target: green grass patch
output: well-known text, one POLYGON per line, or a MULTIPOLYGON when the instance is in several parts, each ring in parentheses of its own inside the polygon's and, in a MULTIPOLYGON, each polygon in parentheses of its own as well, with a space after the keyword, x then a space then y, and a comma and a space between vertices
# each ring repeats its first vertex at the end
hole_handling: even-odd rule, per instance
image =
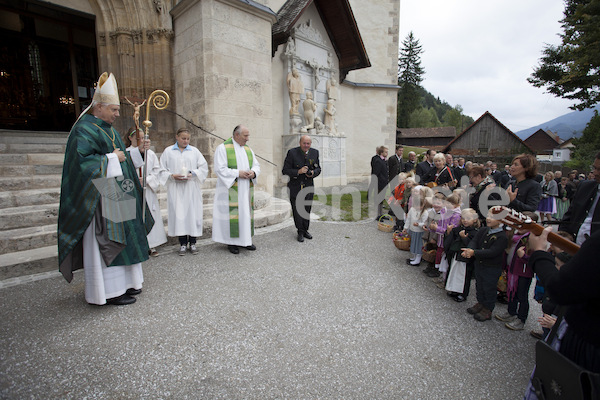
MULTIPOLYGON (((314 200, 325 204, 329 206, 337 208, 341 210, 339 220, 348 222, 366 219, 368 218, 368 208, 367 191, 360 191, 360 218, 356 219, 354 217, 353 212, 355 205, 353 194, 331 194, 324 196, 315 195, 314 200)), ((326 215, 321 218, 323 220, 333 220, 332 215, 326 215)), ((338 218, 334 219, 338 221, 338 218)))

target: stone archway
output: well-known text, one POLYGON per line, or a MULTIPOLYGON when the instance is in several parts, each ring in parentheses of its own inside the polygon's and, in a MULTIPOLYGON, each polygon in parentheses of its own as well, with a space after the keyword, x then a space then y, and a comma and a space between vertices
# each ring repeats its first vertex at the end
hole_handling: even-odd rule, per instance
MULTIPOLYGON (((99 65, 100 71, 109 71, 114 73, 118 83, 121 97, 144 99, 155 89, 166 90, 174 103, 172 65, 172 53, 173 37, 172 21, 169 11, 177 0, 88 0, 96 15, 96 23, 99 65)), ((153 143, 157 149, 161 149, 172 140, 175 124, 174 115, 162 112, 152 115, 153 124, 157 129, 153 136, 153 143)), ((121 119, 117 120, 118 129, 123 132, 132 124, 133 107, 122 101, 121 119)), ((174 109, 174 104, 170 108, 174 109)))

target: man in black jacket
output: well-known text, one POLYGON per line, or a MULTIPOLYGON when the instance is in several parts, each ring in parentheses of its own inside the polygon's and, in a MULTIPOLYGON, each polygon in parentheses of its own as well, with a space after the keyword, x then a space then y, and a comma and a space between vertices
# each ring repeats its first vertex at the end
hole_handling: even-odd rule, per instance
POLYGON ((393 191, 398 182, 397 176, 398 178, 399 173, 403 171, 404 163, 403 158, 402 160, 403 154, 403 147, 400 145, 396 147, 396 153, 387 159, 389 175, 388 177, 390 188, 393 191))
POLYGON ((429 149, 426 153, 426 157, 424 161, 418 164, 417 164, 415 173, 419 178, 418 183, 423 185, 434 180, 435 178, 434 174, 429 173, 434 169, 433 159, 437 151, 429 149))
POLYGON ((305 239, 312 239, 312 235, 308 232, 310 220, 310 214, 312 207, 312 201, 314 194, 313 184, 313 179, 321 173, 318 150, 311 148, 312 140, 307 134, 300 137, 300 146, 292 149, 288 150, 284 163, 282 173, 290 178, 287 185, 293 214, 294 222, 297 229, 297 240, 302 243, 305 239), (311 188, 308 190, 302 190, 307 187, 311 188), (297 210, 300 205, 300 212, 297 210))
POLYGON ((600 207, 599 203, 600 189, 600 151, 596 156, 593 166, 594 180, 581 181, 568 210, 565 214, 559 226, 559 230, 563 230, 572 234, 576 238, 576 242, 581 245, 587 238, 600 229, 600 207))
POLYGON ((416 169, 416 154, 413 150, 408 153, 408 159, 404 164, 402 171, 407 173, 416 169))

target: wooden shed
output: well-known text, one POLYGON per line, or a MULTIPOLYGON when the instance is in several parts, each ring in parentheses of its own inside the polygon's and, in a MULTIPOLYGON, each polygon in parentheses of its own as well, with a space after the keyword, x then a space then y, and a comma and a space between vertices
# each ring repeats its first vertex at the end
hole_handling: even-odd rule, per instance
POLYGON ((559 146, 560 142, 560 138, 556 135, 551 132, 549 132, 539 129, 530 136, 524 140, 525 145, 526 144, 538 154, 553 154, 553 150, 559 146))
POLYGON ((515 156, 522 153, 529 153, 534 154, 534 151, 509 129, 500 122, 487 110, 484 114, 454 139, 446 145, 442 152, 452 154, 453 156, 464 157, 468 160, 479 162, 490 160, 498 162, 508 162, 515 156))
POLYGON ((456 137, 456 128, 452 126, 448 127, 416 128, 397 128, 396 135, 396 143, 408 146, 413 146, 424 147, 429 149, 433 149, 438 151, 444 148, 450 141, 456 137))

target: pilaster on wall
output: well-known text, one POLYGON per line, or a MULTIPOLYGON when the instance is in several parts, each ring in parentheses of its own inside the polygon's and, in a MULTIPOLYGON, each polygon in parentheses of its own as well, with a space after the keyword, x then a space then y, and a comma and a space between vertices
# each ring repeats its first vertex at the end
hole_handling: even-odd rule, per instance
MULTIPOLYGON (((137 102, 141 104, 155 89, 165 90, 171 97, 171 104, 168 109, 175 110, 173 87, 171 50, 174 37, 169 11, 176 0, 89 0, 96 14, 97 20, 97 34, 98 54, 100 71, 113 72, 116 78, 121 98, 121 116, 114 124, 123 135, 128 128, 133 126, 133 108, 123 97, 129 98, 133 103, 137 102)), ((159 153, 167 145, 172 142, 176 124, 176 117, 170 113, 153 109, 150 112, 150 118, 153 123, 150 134, 153 145, 159 153)), ((141 110, 140 122, 145 119, 146 109, 144 106, 141 110)))
MULTIPOLYGON (((182 0, 171 12, 175 34, 173 54, 173 73, 176 87, 177 111, 193 122, 224 139, 230 137, 235 126, 241 123, 249 127, 251 135, 249 144, 257 155, 272 160, 272 93, 271 28, 277 16, 267 8, 234 0, 182 0)), ((207 160, 212 169, 212 158, 215 150, 222 140, 196 130, 198 134, 194 141, 207 160)), ((268 181, 274 174, 269 164, 261 162, 261 174, 258 185, 271 192, 273 183, 268 181)))

